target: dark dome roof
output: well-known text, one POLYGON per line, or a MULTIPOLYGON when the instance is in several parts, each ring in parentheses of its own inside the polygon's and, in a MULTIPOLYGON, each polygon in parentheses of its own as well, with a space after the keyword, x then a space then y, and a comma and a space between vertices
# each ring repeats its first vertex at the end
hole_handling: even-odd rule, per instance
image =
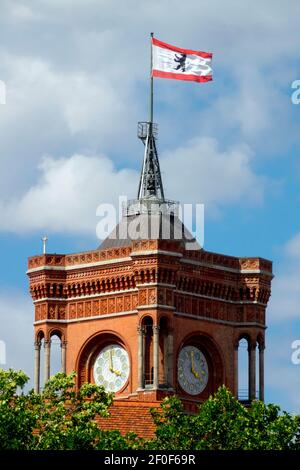
POLYGON ((191 250, 197 250, 201 249, 200 245, 192 234, 187 229, 182 222, 176 215, 162 214, 141 213, 139 214, 124 216, 119 223, 106 239, 100 244, 99 249, 105 249, 129 246, 131 245, 132 241, 140 240, 155 239, 176 240, 180 241, 184 244, 184 248, 191 250))

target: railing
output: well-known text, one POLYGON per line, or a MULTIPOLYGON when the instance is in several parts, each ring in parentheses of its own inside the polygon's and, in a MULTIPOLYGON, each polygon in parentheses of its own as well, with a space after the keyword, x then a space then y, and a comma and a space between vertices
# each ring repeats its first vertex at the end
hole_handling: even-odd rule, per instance
MULTIPOLYGON (((137 134, 139 139, 144 140, 146 139, 148 135, 148 131, 150 123, 151 122, 138 122, 138 129, 137 134)), ((156 123, 152 123, 152 134, 155 139, 157 139, 158 131, 158 126, 156 123)))
MULTIPOLYGON (((238 390, 238 400, 244 402, 248 402, 250 401, 249 394, 249 390, 247 388, 243 388, 238 390)), ((255 399, 258 399, 259 397, 259 390, 256 390, 255 395, 255 399)))
POLYGON ((178 215, 179 207, 179 203, 175 201, 153 198, 154 199, 149 198, 149 199, 143 198, 145 199, 139 199, 129 200, 123 203, 122 211, 124 216, 134 215, 141 214, 158 214, 160 213, 170 215, 178 215))
POLYGON ((153 369, 151 372, 145 373, 144 378, 145 387, 150 386, 154 385, 153 384, 153 369))

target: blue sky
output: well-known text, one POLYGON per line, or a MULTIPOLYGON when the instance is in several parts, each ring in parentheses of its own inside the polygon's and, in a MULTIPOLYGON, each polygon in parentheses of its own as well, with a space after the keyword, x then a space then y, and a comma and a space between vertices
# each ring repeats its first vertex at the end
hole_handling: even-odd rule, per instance
POLYGON ((0 34, 0 79, 6 83, 6 105, 0 105, 0 246, 1 256, 0 279, 0 338, 7 344, 7 366, 25 369, 31 376, 33 356, 32 309, 25 272, 27 256, 41 252, 41 236, 47 232, 49 252, 69 252, 93 249, 99 244, 95 231, 97 221, 95 210, 100 202, 116 202, 119 193, 136 196, 143 147, 136 137, 136 121, 147 119, 149 58, 149 32, 154 31, 158 39, 183 47, 213 52, 214 81, 206 84, 188 83, 155 79, 155 119, 159 126, 159 150, 166 196, 184 202, 205 203, 205 249, 239 256, 260 256, 273 260, 275 276, 270 304, 267 313, 266 398, 293 412, 300 412, 300 367, 291 363, 291 342, 300 338, 300 189, 299 132, 300 106, 292 103, 292 82, 300 78, 300 58, 299 3, 295 0, 286 5, 279 1, 191 1, 184 5, 178 0, 142 2, 131 0, 124 2, 84 0, 1 1, 0 34))

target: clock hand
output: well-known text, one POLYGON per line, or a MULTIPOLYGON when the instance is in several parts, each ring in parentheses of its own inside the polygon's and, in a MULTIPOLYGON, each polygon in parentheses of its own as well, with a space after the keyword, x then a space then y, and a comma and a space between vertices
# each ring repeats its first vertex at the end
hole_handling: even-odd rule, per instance
POLYGON ((119 376, 121 376, 122 373, 119 371, 114 369, 113 364, 113 360, 114 350, 110 350, 110 365, 109 370, 113 373, 114 373, 119 376))
POLYGON ((191 368, 191 371, 194 376, 194 377, 199 379, 200 377, 198 372, 193 368, 191 368))
POLYGON ((191 372, 195 377, 194 364, 194 360, 193 351, 190 352, 191 368, 191 372))
POLYGON ((192 368, 194 368, 194 351, 191 351, 191 360, 192 368))
POLYGON ((109 369, 112 373, 113 371, 113 367, 112 354, 112 350, 110 350, 109 353, 109 369))
POLYGON ((194 360, 194 353, 192 350, 190 355, 191 359, 191 370, 194 375, 195 375, 194 360))
POLYGON ((195 367, 194 360, 194 351, 191 351, 191 371, 194 376, 199 379, 200 377, 198 372, 196 371, 194 365, 195 367))

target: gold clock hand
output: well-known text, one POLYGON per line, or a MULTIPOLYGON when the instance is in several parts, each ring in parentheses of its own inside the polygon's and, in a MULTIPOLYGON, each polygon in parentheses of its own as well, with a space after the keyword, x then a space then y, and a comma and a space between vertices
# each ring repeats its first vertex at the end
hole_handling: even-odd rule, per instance
POLYGON ((191 368, 191 372, 195 377, 194 362, 194 358, 193 351, 190 352, 191 368))
POLYGON ((191 351, 191 364, 192 372, 195 376, 194 360, 194 353, 195 352, 191 351))
POLYGON ((110 350, 109 353, 109 368, 112 373, 113 371, 113 367, 112 354, 112 350, 110 350))
POLYGON ((194 351, 191 351, 191 364, 192 366, 191 371, 195 377, 199 379, 200 378, 199 373, 195 370, 194 357, 194 351))
POLYGON ((110 350, 110 370, 111 372, 117 374, 115 375, 121 376, 121 372, 117 370, 115 370, 113 366, 113 362, 114 350, 112 350, 114 349, 110 350))
POLYGON ((192 368, 194 368, 194 351, 191 351, 191 358, 192 368))
POLYGON ((194 368, 191 368, 191 371, 194 376, 194 377, 199 379, 199 375, 197 371, 196 372, 194 368))

